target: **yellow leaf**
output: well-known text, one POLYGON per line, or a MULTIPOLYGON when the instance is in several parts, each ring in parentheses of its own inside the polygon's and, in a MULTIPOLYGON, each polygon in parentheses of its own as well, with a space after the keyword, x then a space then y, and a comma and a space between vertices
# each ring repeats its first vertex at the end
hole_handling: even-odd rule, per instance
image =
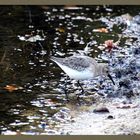
POLYGON ((62 33, 64 33, 66 31, 62 28, 56 28, 56 30, 62 33))
POLYGON ((100 32, 108 33, 108 30, 105 28, 100 28, 99 31, 100 32))
POLYGON ((108 33, 108 29, 104 28, 101 28, 97 29, 92 30, 95 32, 99 32, 108 33))
POLYGON ((5 85, 7 86, 3 88, 7 90, 10 92, 12 92, 19 89, 24 89, 22 87, 18 87, 15 85, 5 85))

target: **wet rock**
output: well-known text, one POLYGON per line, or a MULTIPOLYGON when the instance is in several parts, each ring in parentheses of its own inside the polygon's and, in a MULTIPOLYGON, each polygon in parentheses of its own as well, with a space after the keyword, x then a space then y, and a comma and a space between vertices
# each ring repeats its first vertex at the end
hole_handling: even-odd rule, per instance
POLYGON ((122 58, 118 58, 118 64, 124 64, 124 60, 122 58))
POLYGON ((123 70, 122 72, 124 76, 129 75, 127 74, 132 74, 133 72, 133 70, 128 66, 126 66, 123 70))
POLYGON ((138 77, 134 75, 135 76, 130 77, 132 78, 130 79, 135 81, 138 80, 138 77))
POLYGON ((119 86, 122 87, 129 89, 131 88, 131 84, 130 80, 126 79, 123 80, 119 82, 119 86))
POLYGON ((136 55, 140 54, 140 48, 134 48, 133 51, 134 55, 136 55))
POLYGON ((120 71, 119 69, 115 71, 115 74, 116 78, 121 78, 122 75, 121 70, 120 71))
POLYGON ((129 67, 129 68, 131 71, 132 72, 136 70, 136 60, 134 58, 131 62, 130 60, 129 67))
POLYGON ((123 95, 124 95, 128 98, 130 98, 134 96, 133 90, 125 90, 124 92, 123 90, 123 95))
POLYGON ((93 113, 109 113, 109 109, 105 107, 99 107, 95 109, 94 108, 93 113))
POLYGON ((133 22, 137 23, 135 24, 140 24, 140 15, 136 15, 138 16, 133 17, 133 22))
POLYGON ((137 59, 136 64, 136 68, 138 72, 140 69, 140 59, 137 59))
POLYGON ((110 115, 106 118, 109 119, 113 119, 115 118, 111 115, 110 115))
POLYGON ((72 123, 76 122, 73 118, 71 121, 72 123))
POLYGON ((105 96, 105 93, 100 91, 97 93, 101 96, 105 96))
POLYGON ((140 72, 138 72, 136 76, 139 80, 140 78, 140 72))
POLYGON ((115 79, 118 86, 118 87, 119 88, 114 90, 111 85, 103 83, 106 85, 104 87, 100 88, 100 93, 105 93, 102 95, 106 95, 106 97, 120 97, 125 96, 128 98, 130 98, 134 96, 134 95, 138 95, 140 93, 138 89, 139 89, 138 84, 138 83, 140 79, 140 74, 138 74, 140 70, 140 60, 139 53, 140 55, 140 50, 138 42, 136 42, 132 45, 133 44, 128 44, 131 46, 128 48, 122 49, 122 48, 118 51, 120 52, 113 52, 112 54, 111 61, 109 61, 109 64, 111 68, 112 76, 114 73, 114 81, 115 79), (119 57, 118 55, 119 53, 119 57))
POLYGON ((44 123, 42 124, 41 125, 42 129, 45 130, 46 124, 44 123))

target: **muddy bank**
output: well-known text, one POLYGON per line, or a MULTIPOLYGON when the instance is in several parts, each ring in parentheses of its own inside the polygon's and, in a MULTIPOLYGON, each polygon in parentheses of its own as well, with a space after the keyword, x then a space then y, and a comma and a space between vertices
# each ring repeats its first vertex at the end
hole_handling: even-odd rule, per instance
POLYGON ((64 124, 61 125, 61 134, 66 135, 131 135, 140 134, 140 125, 139 120, 140 122, 140 115, 139 117, 140 111, 140 100, 135 98, 130 101, 129 101, 125 99, 105 99, 100 102, 100 103, 92 105, 93 106, 87 107, 80 107, 74 110, 73 109, 71 113, 72 115, 72 119, 68 122, 64 124), (94 109, 99 108, 103 108, 101 107, 105 107, 110 111, 108 112, 93 112, 94 109), (83 111, 83 108, 86 110, 87 111, 83 111))
POLYGON ((88 134, 123 134, 121 133, 132 134, 138 133, 139 128, 138 123, 134 123, 133 121, 138 121, 138 106, 134 108, 133 104, 138 102, 140 90, 139 80, 140 76, 140 65, 139 61, 140 49, 140 39, 139 6, 76 6, 72 7, 64 6, 1 6, 0 13, 1 17, 0 26, 0 45, 1 43, 0 52, 0 100, 1 104, 0 109, 1 114, 0 119, 0 134, 5 135, 39 135, 43 134, 47 135, 64 134, 84 134, 85 131, 88 134), (109 64, 110 68, 110 72, 116 84, 117 88, 113 88, 111 81, 105 77, 101 78, 99 77, 91 81, 81 81, 81 83, 86 92, 85 95, 81 95, 81 100, 77 102, 76 97, 81 91, 75 80, 68 79, 68 84, 67 89, 64 88, 66 75, 59 67, 50 61, 50 56, 63 57, 70 56, 77 53, 78 55, 83 53, 86 50, 85 54, 96 59, 97 62, 105 62, 109 64), (125 97, 128 104, 131 99, 133 108, 126 107, 122 109, 118 108, 114 104, 119 97, 118 103, 125 97), (107 113, 99 114, 92 111, 102 104, 108 108, 103 111, 107 113), (70 99, 69 103, 66 102, 65 90, 69 93, 70 99), (125 125, 128 121, 132 122, 133 126, 129 125, 125 125), (126 129, 121 129, 123 123, 126 129))

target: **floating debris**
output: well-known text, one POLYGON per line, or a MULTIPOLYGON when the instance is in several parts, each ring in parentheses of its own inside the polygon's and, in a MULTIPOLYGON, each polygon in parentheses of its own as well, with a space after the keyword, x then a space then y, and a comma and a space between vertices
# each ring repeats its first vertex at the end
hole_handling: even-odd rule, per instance
POLYGON ((12 92, 18 90, 22 90, 24 88, 16 85, 5 85, 7 86, 3 88, 10 92, 12 92))
POLYGON ((43 41, 46 39, 44 37, 43 39, 40 35, 30 36, 27 35, 23 36, 18 35, 19 40, 28 42, 32 42, 43 41))

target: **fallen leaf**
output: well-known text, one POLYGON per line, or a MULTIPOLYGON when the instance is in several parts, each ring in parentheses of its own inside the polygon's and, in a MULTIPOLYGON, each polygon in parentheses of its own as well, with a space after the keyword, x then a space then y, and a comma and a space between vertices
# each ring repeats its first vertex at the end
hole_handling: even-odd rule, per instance
POLYGON ((108 33, 108 29, 104 28, 99 29, 100 32, 108 33))
POLYGON ((64 33, 66 31, 62 28, 56 28, 56 30, 62 33, 64 33))
POLYGON ((92 30, 95 32, 99 32, 108 33, 108 29, 104 28, 101 28, 97 29, 92 30))
POLYGON ((16 90, 23 89, 22 87, 19 87, 15 85, 5 85, 7 86, 3 88, 7 90, 10 92, 12 92, 16 90))
POLYGON ((107 42, 106 40, 104 44, 105 46, 108 50, 108 52, 112 52, 111 51, 115 46, 113 40, 107 40, 107 42))

